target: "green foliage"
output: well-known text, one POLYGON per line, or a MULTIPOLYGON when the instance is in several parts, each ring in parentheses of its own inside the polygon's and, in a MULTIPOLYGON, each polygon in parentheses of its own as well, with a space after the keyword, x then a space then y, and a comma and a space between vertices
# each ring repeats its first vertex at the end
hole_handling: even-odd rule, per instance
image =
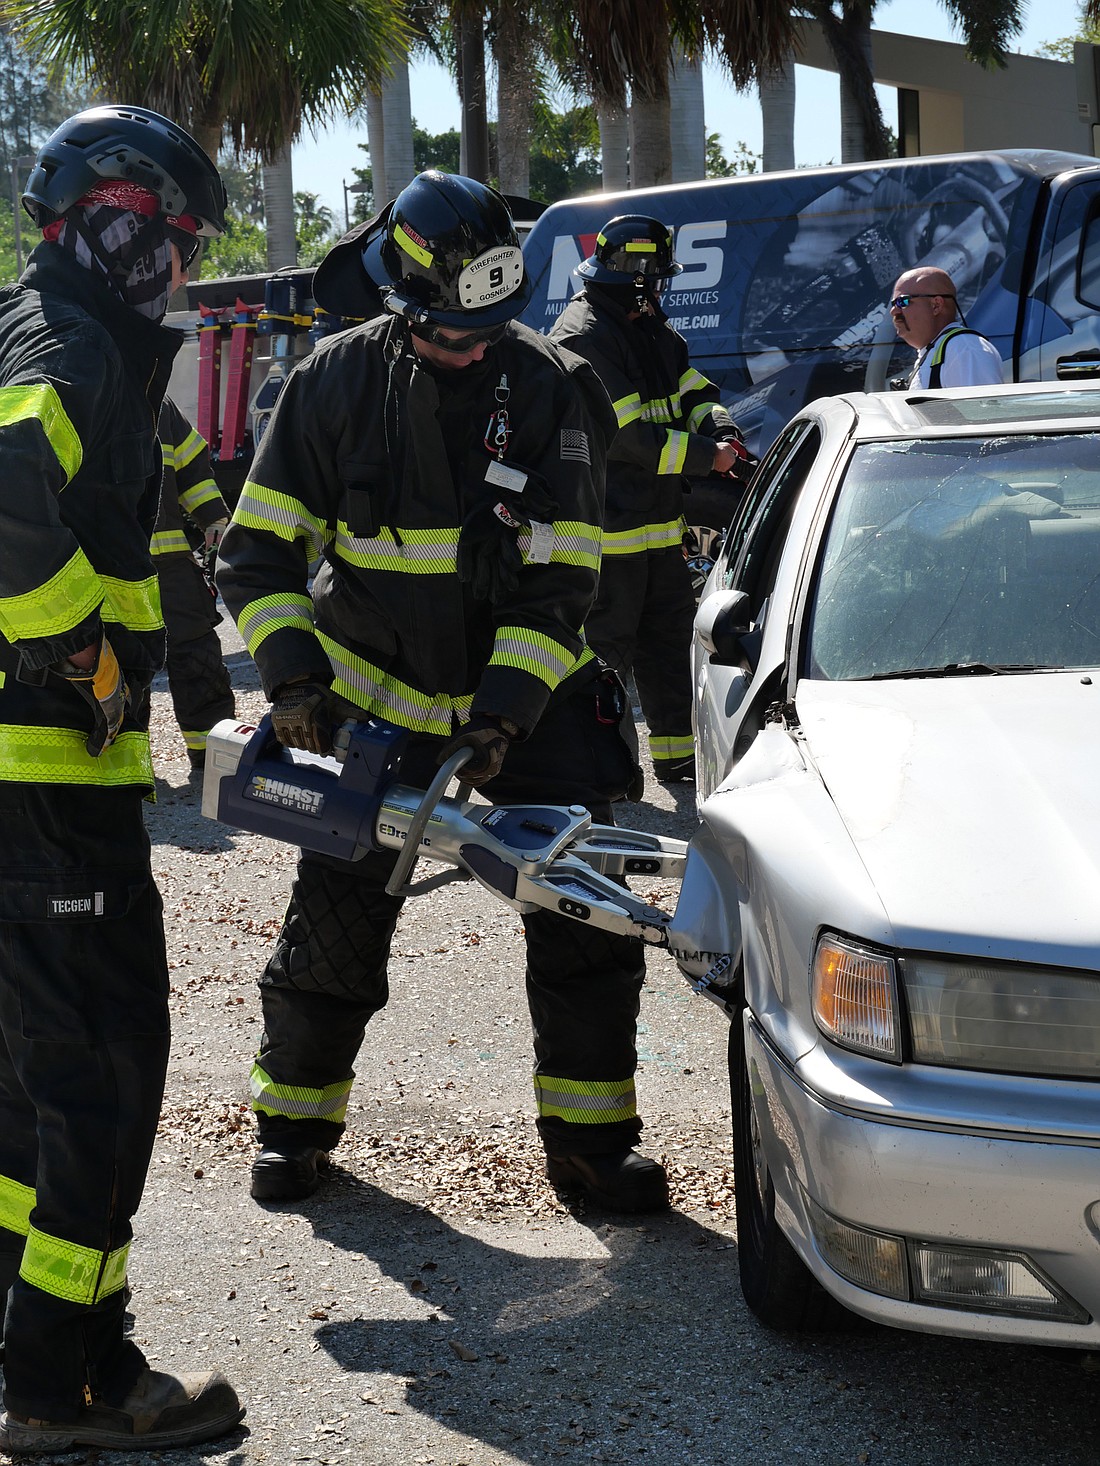
POLYGON ((762 155, 751 151, 747 143, 741 140, 737 143, 732 160, 727 158, 722 148, 719 134, 712 133, 706 135, 705 154, 705 178, 719 178, 755 174, 761 171, 762 155))
POLYGON ((1095 45, 1100 45, 1100 22, 1087 19, 1083 5, 1078 10, 1078 28, 1074 35, 1063 37, 1046 43, 1040 47, 1037 54, 1044 57, 1065 62, 1072 62, 1074 43, 1080 41, 1095 45))
POLYGON ((317 265, 335 241, 338 233, 332 212, 327 206, 318 206, 318 195, 305 192, 295 192, 294 198, 298 263, 305 267, 317 265))
POLYGON ((574 107, 564 112, 558 112, 537 100, 533 112, 530 166, 530 192, 533 199, 548 203, 597 191, 601 184, 601 164, 599 130, 595 110, 591 105, 574 107))

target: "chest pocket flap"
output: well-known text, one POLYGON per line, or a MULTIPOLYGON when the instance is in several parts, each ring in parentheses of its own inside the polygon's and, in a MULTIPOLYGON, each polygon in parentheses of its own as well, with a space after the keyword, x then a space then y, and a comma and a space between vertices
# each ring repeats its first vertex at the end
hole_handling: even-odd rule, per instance
POLYGON ((357 538, 373 538, 378 534, 382 521, 382 508, 387 494, 388 478, 386 469, 380 465, 346 459, 339 466, 341 485, 341 517, 345 522, 351 535, 357 538))

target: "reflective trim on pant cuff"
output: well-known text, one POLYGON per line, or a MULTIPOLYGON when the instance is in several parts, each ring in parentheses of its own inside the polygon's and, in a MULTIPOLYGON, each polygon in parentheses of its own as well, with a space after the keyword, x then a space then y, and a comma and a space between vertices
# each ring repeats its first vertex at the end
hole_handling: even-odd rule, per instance
POLYGON ((6 1230, 25 1237, 30 1230, 29 1217, 36 1200, 35 1190, 8 1177, 0 1177, 0 1227, 6 1230))
POLYGON ((129 1243, 108 1253, 53 1237, 32 1226, 29 1230, 20 1270, 21 1278, 42 1291, 65 1300, 89 1306, 125 1287, 129 1243))
POLYGON ((573 1124, 605 1124, 635 1119, 637 1115, 635 1086, 633 1078, 618 1081, 574 1080, 537 1074, 533 1077, 538 1115, 542 1118, 557 1118, 573 1124))
POLYGON ((254 1063, 250 1076, 254 1112, 293 1119, 316 1119, 342 1124, 345 1118, 354 1075, 321 1088, 280 1084, 273 1081, 258 1063, 254 1063))

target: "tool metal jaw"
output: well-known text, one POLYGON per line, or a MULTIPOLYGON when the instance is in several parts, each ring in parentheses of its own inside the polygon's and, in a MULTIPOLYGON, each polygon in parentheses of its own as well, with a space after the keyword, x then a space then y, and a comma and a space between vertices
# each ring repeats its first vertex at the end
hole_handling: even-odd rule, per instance
POLYGON ((415 895, 451 881, 472 878, 522 915, 547 910, 656 947, 668 947, 675 917, 635 894, 626 885, 627 877, 683 878, 689 852, 685 841, 593 822, 584 806, 495 805, 447 797, 444 792, 470 754, 464 749, 443 765, 427 792, 400 783, 401 731, 382 724, 344 725, 336 756, 324 758, 279 746, 266 717, 258 727, 228 720, 215 726, 208 738, 202 809, 208 817, 352 861, 374 850, 395 850, 399 857, 386 889, 396 894, 415 895), (418 857, 445 867, 442 872, 411 885, 407 881, 418 857))

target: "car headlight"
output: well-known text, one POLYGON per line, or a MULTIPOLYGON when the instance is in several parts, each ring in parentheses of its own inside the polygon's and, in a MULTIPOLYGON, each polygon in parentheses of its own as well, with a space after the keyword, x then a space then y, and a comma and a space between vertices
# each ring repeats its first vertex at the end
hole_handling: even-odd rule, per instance
POLYGON ((1008 1073, 1100 1079, 1100 979, 1088 974, 1014 964, 1001 964, 970 960, 949 960, 907 955, 899 963, 912 1029, 912 1058, 918 1062, 1008 1073))
POLYGON ((812 967, 812 1000, 815 1022, 830 1039, 846 1048, 900 1064, 902 1058, 901 1029, 894 958, 890 955, 829 932, 819 937, 812 967))

